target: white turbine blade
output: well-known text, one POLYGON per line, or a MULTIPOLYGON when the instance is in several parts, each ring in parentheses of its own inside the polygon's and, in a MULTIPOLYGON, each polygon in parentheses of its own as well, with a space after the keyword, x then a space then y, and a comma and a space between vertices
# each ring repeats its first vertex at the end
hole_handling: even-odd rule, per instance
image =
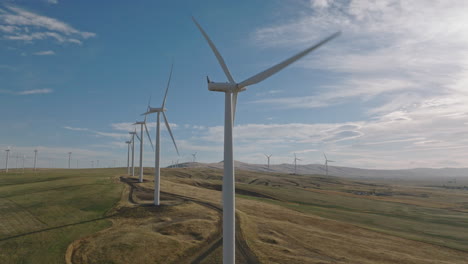
POLYGON ((167 118, 164 112, 162 112, 166 126, 171 137, 175 147, 177 153, 179 156, 179 152, 174 138, 168 122, 167 119, 167 118))
POLYGON ((168 92, 168 91, 170 84, 173 68, 173 64, 171 64, 171 68, 169 78, 168 80, 166 89, 165 94, 162 105, 162 107, 163 109, 165 105, 168 92))
POLYGON ((154 152, 154 147, 152 142, 151 137, 148 130, 146 123, 145 121, 144 125, 146 133, 147 136, 150 142, 151 146, 154 152))
POLYGON ((327 157, 325 153, 323 153, 323 154, 325 158, 326 161, 327 159, 327 157))
POLYGON ((234 92, 232 98, 232 108, 233 122, 235 121, 236 109, 238 94, 238 92, 234 92))
POLYGON ((327 42, 338 36, 341 32, 336 32, 330 36, 320 42, 309 48, 293 56, 274 66, 270 67, 270 68, 239 83, 238 88, 242 88, 262 81, 283 69, 294 62, 316 49, 327 42))
POLYGON ((135 135, 139 141, 141 141, 140 137, 137 135, 139 134, 135 134, 135 135))
POLYGON ((330 160, 327 161, 330 162, 334 162, 336 161, 330 160))
POLYGON ((229 71, 225 62, 221 55, 214 44, 206 33, 200 25, 195 19, 193 16, 192 19, 204 37, 208 43, 210 47, 214 53, 218 61, 224 72, 230 83, 234 83, 235 82, 229 71))

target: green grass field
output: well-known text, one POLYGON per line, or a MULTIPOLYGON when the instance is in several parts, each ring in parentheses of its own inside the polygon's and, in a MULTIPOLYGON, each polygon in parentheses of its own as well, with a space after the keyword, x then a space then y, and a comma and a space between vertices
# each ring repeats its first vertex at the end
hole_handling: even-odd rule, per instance
POLYGON ((125 171, 117 169, 97 169, 95 170, 41 170, 36 173, 27 170, 24 174, 9 173, 0 175, 0 263, 64 263, 64 254, 69 244, 78 238, 94 233, 110 226, 111 222, 106 219, 106 213, 120 198, 123 186, 115 180, 115 176, 125 171))

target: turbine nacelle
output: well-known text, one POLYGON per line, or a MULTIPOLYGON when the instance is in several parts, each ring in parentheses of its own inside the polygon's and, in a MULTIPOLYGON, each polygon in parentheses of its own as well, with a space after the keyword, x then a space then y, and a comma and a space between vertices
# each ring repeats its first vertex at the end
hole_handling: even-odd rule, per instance
POLYGON ((241 89, 237 83, 221 82, 211 82, 207 76, 208 86, 208 90, 212 91, 223 92, 231 92, 229 93, 237 92, 241 92, 246 90, 246 87, 242 87, 241 89))
POLYGON ((143 114, 141 115, 145 115, 158 112, 165 112, 167 109, 163 107, 156 108, 150 107, 149 106, 147 112, 146 112, 143 114))

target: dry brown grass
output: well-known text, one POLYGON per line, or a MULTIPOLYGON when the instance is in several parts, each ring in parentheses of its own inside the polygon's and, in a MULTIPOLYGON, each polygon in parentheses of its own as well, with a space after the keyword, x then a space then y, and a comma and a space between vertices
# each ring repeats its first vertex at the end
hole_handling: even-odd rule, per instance
POLYGON ((72 263, 76 264, 83 263, 173 263, 180 259, 184 259, 192 249, 200 247, 216 230, 215 226, 220 219, 216 212, 207 210, 202 206, 189 202, 182 202, 176 205, 156 207, 120 207, 120 216, 114 219, 112 227, 92 235, 75 243, 72 259, 72 263))
MULTIPOLYGON (((241 224, 243 232, 248 244, 263 263, 417 263, 465 263, 468 258, 468 252, 461 251, 435 245, 407 239, 374 231, 351 224, 332 220, 292 210, 276 205, 249 199, 236 198, 237 211, 241 218, 241 224)), ((165 191, 193 197, 214 203, 220 203, 220 192, 206 189, 187 184, 189 180, 163 181, 162 187, 165 191)), ((348 194, 331 192, 331 194, 348 196, 348 194)), ((406 200, 402 202, 412 203, 406 200)), ((193 184, 202 186, 204 184, 193 184)), ((431 206, 438 207, 438 204, 431 206)))

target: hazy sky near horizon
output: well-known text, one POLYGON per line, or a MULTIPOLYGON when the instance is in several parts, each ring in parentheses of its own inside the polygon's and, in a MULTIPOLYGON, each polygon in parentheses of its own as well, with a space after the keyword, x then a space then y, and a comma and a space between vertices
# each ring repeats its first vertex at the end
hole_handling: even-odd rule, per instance
MULTIPOLYGON (((90 160, 100 160, 102 166, 126 164, 128 131, 133 129, 132 123, 140 119, 151 95, 153 108, 160 106, 171 65, 174 61, 173 78, 167 101, 167 114, 181 154, 178 158, 167 131, 162 132, 162 163, 167 166, 177 159, 182 162, 191 160, 191 153, 197 152, 198 162, 216 162, 223 160, 224 94, 207 91, 206 75, 213 81, 227 81, 212 52, 191 19, 192 14, 205 29, 223 56, 235 80, 239 82, 312 45, 340 29, 342 35, 262 83, 250 87, 239 95, 234 136, 235 160, 252 163, 266 163, 263 153, 272 154, 271 164, 292 163, 294 152, 302 159, 301 164, 323 163, 323 152, 336 161, 334 165, 367 168, 397 169, 421 167, 468 167, 468 2, 456 0, 410 1, 388 0, 331 0, 181 1, 111 1, 28 0, 0 0, 0 110, 3 114, 0 135, 0 169, 5 165, 5 149, 11 146, 12 158, 10 165, 14 167, 16 154, 26 155, 30 167, 34 149, 39 148, 39 166, 66 166, 69 151, 73 152, 73 166, 91 166, 90 160)), ((154 158, 150 146, 145 144, 145 166, 152 166, 154 158)), ((155 116, 150 116, 149 127, 154 142, 155 116)))

